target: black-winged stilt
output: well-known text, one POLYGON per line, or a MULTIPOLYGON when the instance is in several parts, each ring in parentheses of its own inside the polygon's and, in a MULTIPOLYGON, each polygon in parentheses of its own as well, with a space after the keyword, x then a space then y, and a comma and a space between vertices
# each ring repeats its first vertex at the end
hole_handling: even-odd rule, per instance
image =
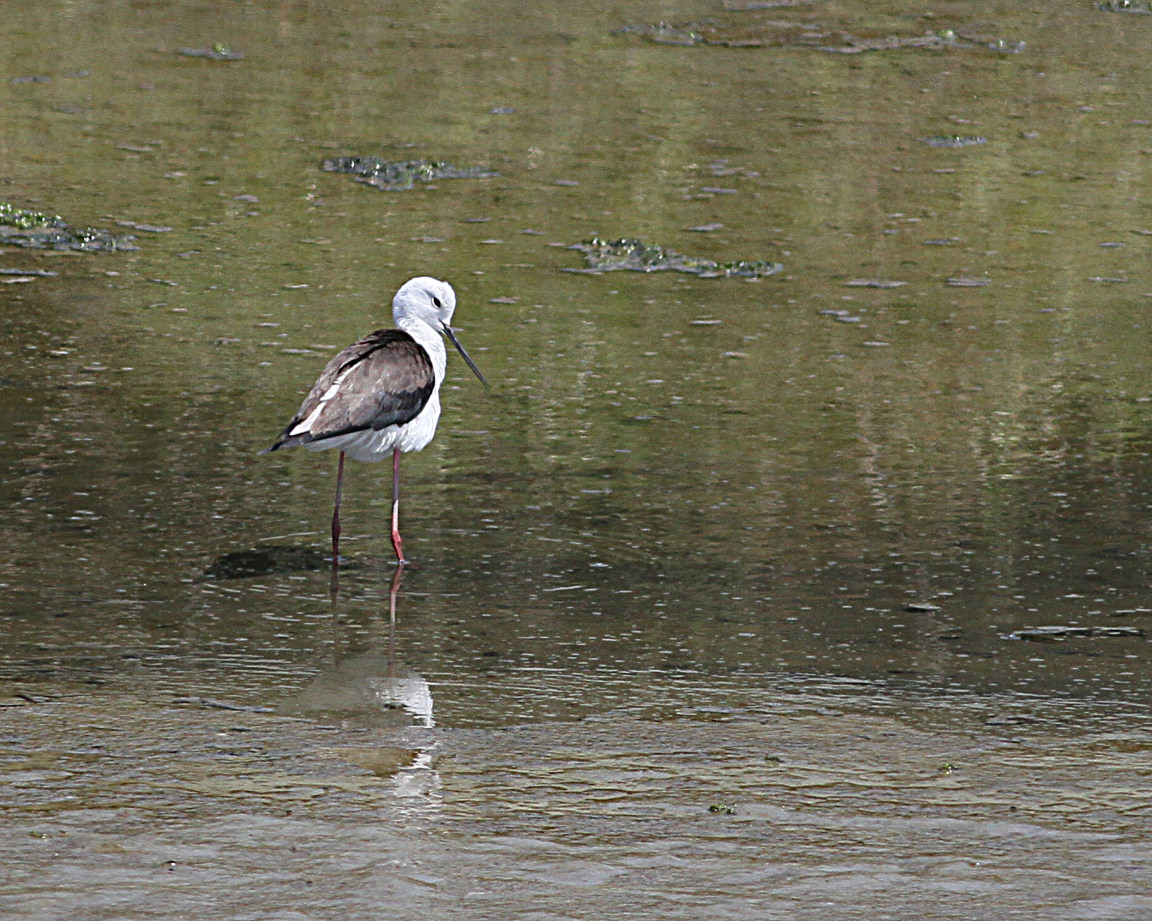
POLYGON ((450 283, 429 277, 416 277, 403 284, 392 299, 395 328, 374 331, 339 353, 330 361, 293 418, 274 443, 262 453, 299 446, 312 450, 340 450, 332 527, 333 567, 338 566, 339 516, 345 455, 360 461, 379 462, 391 453, 393 464, 392 542, 400 566, 406 564, 398 526, 400 453, 421 450, 433 439, 441 409, 439 392, 445 376, 447 356, 441 333, 447 336, 484 386, 488 383, 456 337, 450 323, 457 302, 450 283))

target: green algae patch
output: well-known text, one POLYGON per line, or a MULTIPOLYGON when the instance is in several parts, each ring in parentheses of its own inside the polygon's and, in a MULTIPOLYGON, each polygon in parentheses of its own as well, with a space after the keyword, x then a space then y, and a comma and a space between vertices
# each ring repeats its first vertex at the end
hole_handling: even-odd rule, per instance
POLYGON ((618 34, 629 34, 654 43, 683 46, 715 46, 739 48, 795 46, 831 53, 851 54, 875 51, 906 50, 985 49, 1005 54, 1023 51, 1024 43, 962 34, 951 29, 908 35, 888 34, 862 30, 850 31, 840 28, 826 28, 804 22, 785 22, 777 20, 749 20, 743 17, 736 17, 728 20, 712 19, 677 25, 664 22, 633 25, 616 30, 618 34))
POLYGON ((387 161, 379 157, 344 156, 325 159, 320 166, 324 171, 350 174, 357 181, 388 191, 401 191, 410 190, 422 183, 429 183, 444 179, 489 178, 498 175, 495 171, 481 167, 457 167, 446 162, 423 159, 400 161, 387 161))
POLYGON ((959 148, 983 145, 988 140, 982 136, 958 135, 937 135, 920 139, 929 146, 943 148, 959 148))
POLYGON ((722 262, 683 255, 661 246, 636 239, 623 239, 608 241, 595 237, 590 240, 570 247, 585 254, 586 268, 565 270, 580 273, 598 273, 617 270, 626 270, 643 272, 676 271, 695 275, 705 278, 728 277, 761 277, 773 275, 781 271, 783 267, 780 263, 763 260, 722 262))
POLYGON ((127 235, 115 235, 104 229, 89 227, 77 228, 70 225, 57 215, 17 208, 9 203, 0 201, 0 246, 9 245, 28 249, 65 250, 96 252, 134 251, 138 248, 134 244, 134 237, 127 235))
POLYGON ((1106 12, 1136 13, 1139 14, 1152 14, 1152 2, 1144 2, 1144 0, 1109 0, 1109 2, 1101 2, 1097 4, 1097 9, 1106 12))
POLYGON ((1075 638, 1145 638, 1145 631, 1137 627, 1121 626, 1072 626, 1058 625, 1019 629, 1008 634, 1005 639, 1035 642, 1060 642, 1075 638))
POLYGON ((182 47, 178 49, 177 53, 187 57, 202 58, 214 61, 238 61, 243 59, 243 53, 232 50, 222 43, 215 43, 211 47, 205 48, 182 47))
POLYGON ((56 228, 64 224, 61 217, 29 210, 19 209, 6 202, 0 202, 0 226, 10 227, 21 230, 44 229, 56 228))

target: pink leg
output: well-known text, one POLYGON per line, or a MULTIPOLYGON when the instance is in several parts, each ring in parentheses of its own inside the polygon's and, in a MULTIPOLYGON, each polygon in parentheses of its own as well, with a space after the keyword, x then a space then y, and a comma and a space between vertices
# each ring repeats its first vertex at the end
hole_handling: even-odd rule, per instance
POLYGON ((339 516, 342 488, 342 480, 344 465, 345 455, 342 450, 339 455, 337 484, 335 502, 331 528, 333 549, 332 554, 333 570, 337 569, 339 557, 338 546, 341 532, 339 516))
POLYGON ((396 448, 393 453, 393 486, 394 496, 392 510, 392 529, 391 533, 392 541, 399 565, 404 566, 407 562, 404 557, 401 538, 399 531, 399 493, 400 449, 396 448))

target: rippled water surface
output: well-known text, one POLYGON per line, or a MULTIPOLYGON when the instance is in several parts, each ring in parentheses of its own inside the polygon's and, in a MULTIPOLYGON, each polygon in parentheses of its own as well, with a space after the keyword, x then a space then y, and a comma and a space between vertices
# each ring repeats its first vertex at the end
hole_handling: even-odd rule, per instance
POLYGON ((117 252, 25 248, 0 237, 0 779, 0 915, 19 918, 350 918, 379 914, 489 918, 1133 918, 1152 912, 1149 820, 1152 413, 1150 16, 1084 4, 642 3, 235 4, 12 1, 0 47, 0 202, 134 239, 117 252), (349 464, 343 502, 345 567, 334 584, 325 562, 336 458, 285 452, 259 457, 335 350, 389 321, 391 292, 418 273, 448 278, 457 289, 459 334, 493 386, 486 392, 452 356, 437 440, 404 462, 403 534, 412 565, 395 581, 389 545, 389 470, 349 464), (590 271, 576 243, 635 238, 698 261, 782 265, 774 275, 708 278, 677 271, 590 271), (343 156, 443 161, 472 174, 389 192, 320 166, 343 156))

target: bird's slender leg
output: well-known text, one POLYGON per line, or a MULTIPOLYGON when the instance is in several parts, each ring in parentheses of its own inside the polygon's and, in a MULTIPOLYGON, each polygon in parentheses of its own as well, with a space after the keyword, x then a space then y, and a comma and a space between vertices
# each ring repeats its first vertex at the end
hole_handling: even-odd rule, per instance
POLYGON ((393 494, 392 517, 392 528, 391 535, 392 541, 399 565, 404 566, 407 562, 404 557, 401 538, 399 531, 399 504, 400 488, 399 483, 400 461, 400 448, 395 448, 393 452, 393 494))
POLYGON ((338 548, 341 531, 339 517, 342 489, 342 479, 344 467, 345 455, 342 450, 339 455, 336 491, 331 530, 332 538, 332 561, 334 570, 338 568, 339 552, 338 548))

